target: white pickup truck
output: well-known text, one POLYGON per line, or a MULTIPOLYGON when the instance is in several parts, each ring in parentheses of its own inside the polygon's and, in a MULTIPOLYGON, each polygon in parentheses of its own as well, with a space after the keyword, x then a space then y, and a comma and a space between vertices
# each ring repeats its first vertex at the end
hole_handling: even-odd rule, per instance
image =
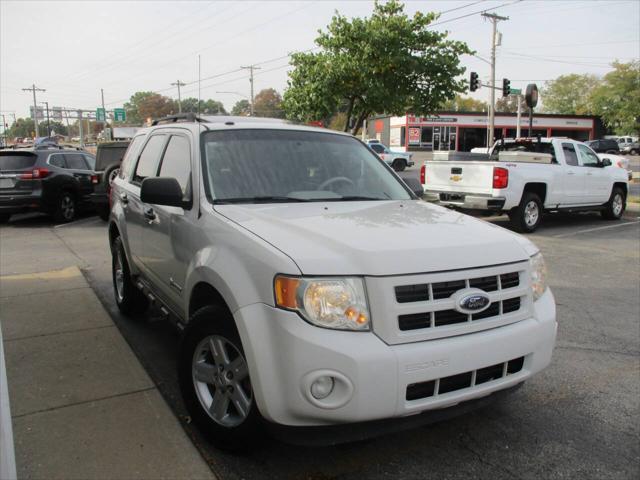
POLYGON ((628 187, 628 177, 624 169, 615 167, 608 158, 600 158, 585 144, 566 138, 525 138, 521 139, 506 139, 495 144, 489 154, 451 152, 442 160, 437 154, 433 161, 427 161, 421 171, 421 181, 428 199, 439 200, 442 205, 477 211, 489 211, 508 214, 515 229, 521 232, 532 232, 538 227, 544 212, 595 210, 601 211, 604 218, 619 219, 625 210, 628 187))

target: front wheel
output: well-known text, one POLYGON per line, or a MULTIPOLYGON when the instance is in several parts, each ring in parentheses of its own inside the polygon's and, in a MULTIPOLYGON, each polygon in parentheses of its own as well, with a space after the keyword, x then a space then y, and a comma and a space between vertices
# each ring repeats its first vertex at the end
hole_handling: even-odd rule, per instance
POLYGON ((508 214, 512 225, 515 230, 522 233, 530 233, 536 230, 541 222, 543 209, 542 202, 537 194, 530 192, 525 192, 518 207, 516 207, 508 214))
POLYGON ((612 192, 611 196, 609 200, 605 206, 605 208, 602 212, 602 216, 606 219, 611 220, 617 220, 621 218, 625 210, 626 206, 626 197, 622 189, 618 187, 615 187, 612 192))
POLYGON ((400 172, 404 171, 407 165, 406 161, 402 159, 397 159, 392 163, 392 167, 396 172, 400 172))
POLYGON ((117 237, 114 241, 112 247, 112 278, 116 303, 121 313, 126 316, 143 313, 148 308, 148 299, 133 283, 121 238, 117 237))
POLYGON ((232 317, 227 310, 218 306, 205 306, 194 313, 189 322, 181 347, 178 364, 178 377, 183 398, 188 411, 195 423, 220 449, 239 450, 245 449, 261 437, 261 419, 254 397, 247 363, 242 344, 232 317))
POLYGON ((629 153, 632 155, 637 155, 639 151, 636 149, 631 149, 629 153))

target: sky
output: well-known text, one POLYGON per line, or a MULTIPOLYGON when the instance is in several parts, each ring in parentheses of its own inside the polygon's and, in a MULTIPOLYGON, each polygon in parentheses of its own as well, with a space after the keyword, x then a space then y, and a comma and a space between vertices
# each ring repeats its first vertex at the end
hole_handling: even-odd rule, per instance
MULTIPOLYGON (((34 84, 47 91, 38 93, 38 102, 48 101, 49 105, 92 110, 100 106, 102 88, 107 109, 121 107, 135 91, 155 91, 177 99, 177 88, 171 84, 179 80, 189 85, 182 87, 182 97, 197 96, 198 60, 200 56, 201 98, 221 100, 229 111, 235 102, 249 95, 248 71, 239 68, 256 63, 255 91, 271 87, 282 93, 287 85, 288 53, 313 48, 318 29, 324 29, 336 11, 348 17, 368 17, 373 9, 373 1, 157 1, 56 1, 0 0, 0 110, 11 124, 12 116, 26 117, 33 101, 31 92, 21 90, 34 84)), ((466 42, 477 54, 460 59, 468 71, 477 71, 481 80, 489 80, 490 66, 486 62, 490 55, 491 24, 480 16, 484 9, 510 18, 498 24, 503 44, 497 49, 496 78, 510 78, 512 88, 524 88, 528 82, 542 84, 563 74, 578 73, 606 74, 613 60, 626 62, 640 57, 640 0, 451 0, 447 1, 405 1, 406 13, 434 11, 443 12, 434 29, 449 32, 450 38, 466 42)), ((471 96, 484 100, 489 99, 489 89, 483 88, 471 96)))

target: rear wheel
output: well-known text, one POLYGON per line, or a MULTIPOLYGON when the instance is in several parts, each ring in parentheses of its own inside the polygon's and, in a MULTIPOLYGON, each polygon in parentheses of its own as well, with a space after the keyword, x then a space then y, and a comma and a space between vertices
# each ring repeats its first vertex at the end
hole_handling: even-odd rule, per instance
POLYGON ((206 306, 196 311, 191 317, 182 343, 178 364, 178 376, 183 399, 191 417, 201 430, 221 449, 240 450, 245 449, 261 437, 261 417, 257 408, 250 380, 248 367, 242 344, 232 317, 227 310, 219 306, 206 306))
POLYGON ((636 155, 638 154, 638 150, 636 149, 631 149, 629 153, 632 155, 636 155))
POLYGON ((55 221, 61 223, 65 223, 73 221, 75 219, 77 212, 77 207, 74 194, 68 191, 63 191, 58 197, 53 216, 55 221))
POLYGON ((407 165, 406 161, 403 159, 397 159, 393 161, 392 166, 395 171, 400 172, 404 171, 407 165))
POLYGON ((521 200, 520 205, 509 212, 509 217, 512 225, 515 230, 522 233, 530 233, 536 230, 541 222, 543 210, 542 202, 537 194, 530 192, 525 192, 521 200))
POLYGON ((605 219, 614 220, 620 219, 625 210, 626 206, 626 197, 623 190, 618 187, 614 187, 610 198, 606 205, 604 210, 602 211, 602 215, 605 219))
POLYGON ((143 313, 148 308, 148 300, 144 294, 133 283, 121 238, 117 237, 114 241, 112 247, 112 277, 116 302, 121 313, 126 316, 143 313))

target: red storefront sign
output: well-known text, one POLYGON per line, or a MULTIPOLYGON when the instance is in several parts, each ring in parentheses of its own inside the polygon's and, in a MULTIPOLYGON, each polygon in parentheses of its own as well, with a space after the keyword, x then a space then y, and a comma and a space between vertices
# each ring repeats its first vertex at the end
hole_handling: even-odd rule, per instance
POLYGON ((410 128, 412 127, 408 128, 408 141, 409 145, 415 145, 420 144, 421 136, 421 128, 410 128))

